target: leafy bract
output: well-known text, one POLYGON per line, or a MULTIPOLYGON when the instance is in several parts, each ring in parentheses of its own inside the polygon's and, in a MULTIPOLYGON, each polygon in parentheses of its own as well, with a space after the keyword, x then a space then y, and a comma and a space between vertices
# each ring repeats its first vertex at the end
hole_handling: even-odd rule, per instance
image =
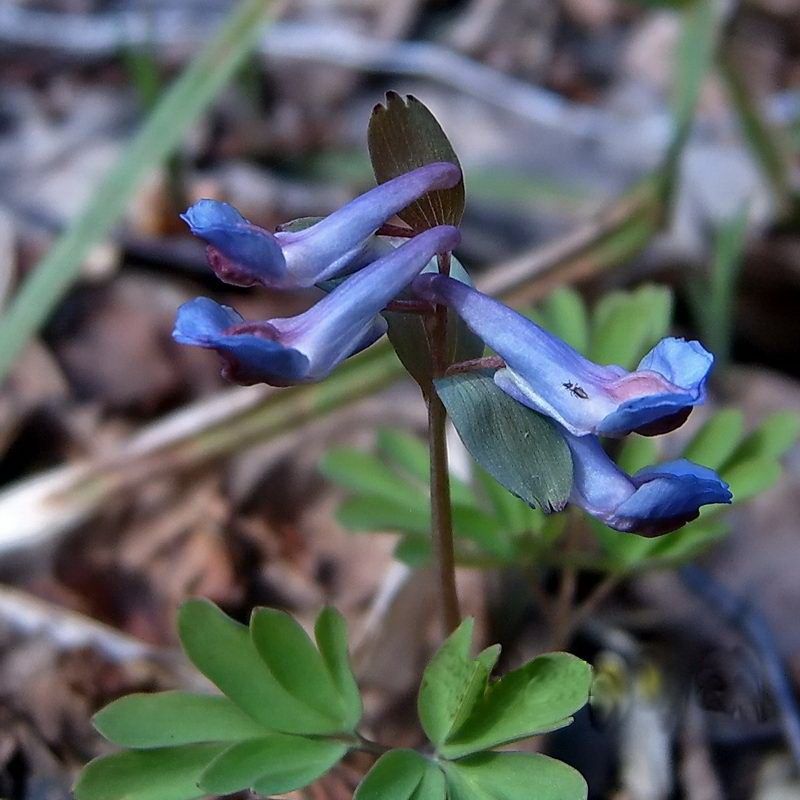
POLYGON ((444 764, 449 800, 557 800, 585 800, 589 791, 585 781, 576 770, 560 761, 537 754, 505 752, 501 753, 487 752, 444 764))
POLYGON ((320 777, 341 759, 348 749, 348 744, 330 739, 318 739, 282 734, 272 734, 261 738, 246 740, 232 745, 215 757, 202 773, 199 779, 199 783, 205 794, 227 794, 251 788, 263 796, 291 791, 307 785, 320 777))
POLYGON ((547 512, 563 508, 569 496, 572 482, 572 462, 566 443, 553 424, 545 417, 515 401, 495 385, 490 371, 480 370, 435 380, 436 389, 467 449, 476 461, 502 485, 520 499, 547 512))
POLYGON ((445 800, 445 782, 443 773, 438 766, 414 751, 405 749, 394 749, 382 755, 362 781, 354 796, 354 800, 445 800))
POLYGON ((265 735, 267 729, 224 696, 173 691, 148 694, 132 694, 114 701, 99 712, 94 719, 95 728, 107 739, 121 746, 135 748, 149 748, 203 742, 224 742, 265 735))
MULTIPOLYGON (((427 107, 410 94, 404 99, 395 92, 387 92, 385 106, 379 104, 373 109, 368 128, 368 146, 374 173, 379 184, 417 168, 431 163, 448 162, 460 166, 455 152, 440 125, 427 107)), ((431 191, 397 215, 417 232, 443 224, 459 226, 465 205, 464 180, 451 189, 431 191)))
POLYGON ((228 746, 224 744, 191 744, 178 747, 125 751, 93 760, 84 768, 75 784, 74 793, 76 800, 166 800, 190 800, 204 796, 206 792, 198 786, 200 775, 208 764, 228 746))

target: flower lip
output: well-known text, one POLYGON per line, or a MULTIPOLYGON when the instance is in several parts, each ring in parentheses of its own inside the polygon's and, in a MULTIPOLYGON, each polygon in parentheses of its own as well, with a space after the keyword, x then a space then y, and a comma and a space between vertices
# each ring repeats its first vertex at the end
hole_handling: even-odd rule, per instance
POLYGON ((655 536, 675 530, 698 516, 700 507, 709 504, 726 504, 731 502, 732 496, 728 485, 713 470, 683 459, 647 467, 630 476, 623 472, 606 454, 597 438, 593 436, 576 437, 565 431, 564 436, 573 458, 573 485, 571 501, 615 530, 655 536))

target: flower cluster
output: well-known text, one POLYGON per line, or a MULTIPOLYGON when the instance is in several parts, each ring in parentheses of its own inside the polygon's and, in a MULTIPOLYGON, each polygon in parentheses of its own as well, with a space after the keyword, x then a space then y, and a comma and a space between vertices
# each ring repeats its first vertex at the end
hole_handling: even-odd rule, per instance
POLYGON ((200 297, 180 307, 173 336, 178 342, 216 350, 222 359, 224 377, 241 384, 266 383, 280 387, 321 380, 345 359, 374 343, 387 329, 380 312, 408 286, 421 300, 451 308, 506 364, 494 374, 495 385, 519 402, 549 417, 561 427, 574 461, 571 500, 612 528, 654 535, 673 530, 697 516, 701 505, 731 502, 729 488, 714 472, 684 460, 658 465, 628 476, 606 455, 597 436, 620 437, 632 432, 650 435, 667 432, 684 423, 693 406, 704 402, 706 382, 714 359, 699 343, 670 338, 660 341, 632 373, 620 367, 596 365, 565 343, 501 303, 443 274, 421 273, 434 256, 452 251, 461 240, 457 228, 443 224, 421 233, 394 248, 375 234, 396 214, 432 190, 450 188, 462 179, 459 168, 450 163, 435 163, 416 169, 378 186, 317 223, 298 231, 269 232, 249 222, 234 207, 212 200, 201 200, 182 215, 194 234, 206 242, 209 265, 221 280, 240 286, 259 285, 275 289, 307 287, 339 277, 336 287, 308 310, 294 317, 246 322, 235 310, 200 297))

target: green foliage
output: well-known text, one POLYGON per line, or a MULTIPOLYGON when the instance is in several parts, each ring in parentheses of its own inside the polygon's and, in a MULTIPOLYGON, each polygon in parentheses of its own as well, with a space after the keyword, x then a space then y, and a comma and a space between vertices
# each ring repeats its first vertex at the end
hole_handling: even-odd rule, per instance
POLYGON ((381 757, 359 787, 354 800, 443 800, 447 797, 463 800, 526 800, 531 797, 559 800, 583 800, 588 791, 584 780, 575 770, 556 760, 526 753, 488 752, 493 748, 570 724, 572 714, 588 701, 592 669, 584 662, 566 653, 551 653, 535 659, 497 681, 489 681, 500 652, 498 646, 488 648, 473 658, 469 656, 473 627, 473 620, 465 620, 433 657, 425 670, 418 698, 418 712, 424 729, 435 748, 434 761, 408 750, 393 750, 381 757))
MULTIPOLYGON (((405 534, 395 552, 397 558, 415 567, 427 562, 431 554, 428 486, 430 465, 427 448, 419 438, 397 430, 383 429, 378 432, 377 451, 375 455, 344 448, 332 448, 324 456, 320 467, 324 475, 353 493, 338 507, 337 520, 352 532, 395 532, 405 534)), ((458 556, 466 562, 482 555, 510 563, 518 560, 526 534, 540 536, 548 526, 547 518, 510 494, 485 473, 480 472, 481 492, 451 475, 454 531, 458 541, 458 556)))
MULTIPOLYGON (((460 166, 457 156, 442 128, 428 108, 411 94, 404 99, 395 92, 387 92, 385 106, 379 104, 373 109, 368 128, 368 144, 371 161, 377 182, 382 183, 416 168, 430 163, 447 162, 460 166)), ((458 225, 462 217, 465 203, 464 180, 451 189, 430 192, 397 215, 417 232, 443 224, 458 225)))
MULTIPOLYGON (((355 730, 362 713, 360 693, 348 661, 345 620, 332 607, 321 611, 315 626, 316 645, 295 620, 284 612, 263 608, 253 611, 249 628, 234 621, 208 601, 192 600, 183 605, 178 618, 181 642, 191 662, 223 692, 222 696, 174 692, 125 696, 106 707, 94 718, 98 730, 111 741, 131 749, 95 759, 84 769, 75 785, 75 800, 183 800, 250 790, 265 796, 293 791, 316 781, 363 741, 355 730)), ((585 784, 573 770, 554 760, 524 755, 514 762, 483 751, 569 724, 571 714, 587 702, 591 673, 588 664, 565 653, 547 653, 493 683, 489 678, 500 652, 499 645, 488 648, 474 658, 469 657, 474 622, 469 618, 440 648, 425 670, 418 701, 420 720, 437 753, 433 759, 403 748, 386 752, 375 764, 356 791, 356 800, 443 800, 454 795, 468 800, 485 800, 488 791, 508 800, 524 800, 526 787, 537 786, 563 800, 578 800, 585 796, 585 784), (526 780, 513 780, 510 764, 517 764, 526 780)), ((399 451, 418 456, 401 440, 399 451)), ((398 448, 397 437, 389 434, 390 447, 398 448)))
POLYGON ((554 424, 550 420, 515 401, 496 385, 487 370, 459 374, 435 380, 436 390, 464 444, 474 459, 502 485, 520 499, 547 512, 563 509, 568 498, 572 483, 572 462, 567 446, 554 424))
POLYGON ((361 717, 361 698, 348 659, 344 619, 332 607, 321 611, 315 626, 316 646, 295 620, 283 612, 267 609, 254 610, 249 627, 234 621, 207 600, 189 600, 180 610, 178 624, 182 647, 193 664, 223 692, 222 696, 172 692, 130 695, 112 703, 95 716, 96 727, 108 740, 133 749, 95 759, 84 769, 75 787, 76 800, 163 800, 187 800, 209 794, 225 794, 250 788, 263 795, 290 791, 312 782, 340 760, 357 742, 354 731, 361 717))

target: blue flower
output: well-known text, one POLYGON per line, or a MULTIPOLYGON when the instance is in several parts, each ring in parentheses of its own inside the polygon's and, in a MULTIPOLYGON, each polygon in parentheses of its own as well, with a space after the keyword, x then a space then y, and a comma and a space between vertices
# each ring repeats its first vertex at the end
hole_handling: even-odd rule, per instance
POLYGON ((452 307, 472 330, 505 361, 506 367, 495 372, 494 381, 500 388, 519 402, 554 419, 573 434, 579 436, 591 434, 618 437, 635 431, 645 435, 664 433, 683 424, 693 406, 704 402, 706 381, 713 365, 714 357, 697 342, 673 338, 663 339, 643 358, 634 373, 615 365, 603 366, 593 363, 564 342, 498 301, 445 276, 423 274, 413 282, 413 290, 423 298, 452 307))
POLYGON ((460 169, 453 164, 441 162, 421 167, 377 186, 313 225, 301 231, 271 233, 249 222, 233 206, 209 198, 201 200, 181 215, 193 234, 206 241, 209 264, 220 279, 228 283, 241 286, 259 285, 280 289, 308 287, 339 274, 374 257, 370 250, 372 234, 393 216, 430 191, 455 186, 461 179, 460 169))
POLYGON ((570 501, 615 530, 655 536, 675 530, 697 517, 701 506, 716 503, 731 503, 732 496, 728 486, 713 470, 683 459, 647 467, 629 477, 608 457, 596 436, 577 437, 565 432, 565 439, 571 451, 573 462, 573 485, 570 501))
POLYGON ((242 384, 267 383, 278 386, 317 381, 325 377, 346 358, 369 346, 386 331, 386 323, 378 314, 426 265, 435 254, 453 250, 460 240, 459 230, 450 226, 440 226, 421 233, 344 281, 307 311, 295 317, 247 322, 234 310, 203 297, 194 299, 179 308, 173 338, 180 343, 216 350, 223 359, 223 375, 231 381, 242 384))

